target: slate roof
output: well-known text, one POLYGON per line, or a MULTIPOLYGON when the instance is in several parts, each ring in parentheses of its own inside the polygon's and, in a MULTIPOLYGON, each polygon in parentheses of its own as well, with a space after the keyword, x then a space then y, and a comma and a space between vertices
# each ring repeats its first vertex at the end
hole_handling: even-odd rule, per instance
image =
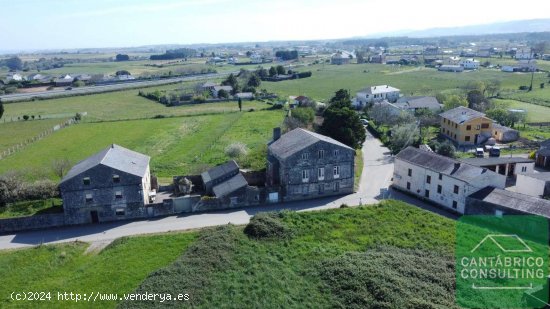
POLYGON ((435 97, 425 96, 416 96, 414 97, 403 97, 398 99, 395 105, 401 108, 419 108, 438 109, 442 107, 435 97))
POLYGON ((212 168, 207 171, 202 173, 201 176, 203 180, 204 183, 210 182, 223 177, 229 174, 239 173, 239 167, 235 161, 234 160, 230 160, 230 161, 212 168))
POLYGON ((396 92, 395 91, 399 92, 401 90, 387 85, 379 85, 377 86, 373 86, 364 88, 357 92, 360 92, 358 93, 377 94, 392 92, 396 92))
POLYGON ((485 114, 466 107, 460 106, 453 109, 452 109, 440 114, 441 117, 451 120, 453 122, 461 124, 462 123, 467 122, 473 119, 481 117, 485 117, 485 114))
POLYGON ((550 156, 550 148, 544 148, 539 150, 535 153, 538 155, 546 157, 550 156))
POLYGON ((430 169, 436 172, 442 173, 463 181, 469 182, 475 179, 479 176, 488 173, 497 174, 489 170, 475 166, 427 151, 409 146, 398 154, 396 158, 415 165, 430 169))
POLYGON ((218 86, 219 85, 213 82, 206 82, 201 86, 204 88, 206 88, 218 86))
POLYGON ((233 90, 234 89, 230 86, 214 86, 213 88, 215 91, 224 90, 229 92, 233 90))
POLYGON ((470 195, 469 197, 478 200, 526 213, 544 216, 545 218, 550 218, 550 201, 519 193, 500 189, 488 186, 470 195))
POLYGON ((548 139, 540 143, 540 147, 545 148, 550 148, 550 139, 548 139))
POLYGON ((514 157, 490 157, 486 158, 469 158, 461 159, 462 162, 479 167, 484 166, 504 164, 515 163, 534 163, 534 160, 526 158, 514 157))
POLYGON ((548 182, 550 181, 550 172, 542 172, 540 173, 523 173, 520 175, 525 175, 525 176, 541 180, 548 182))
POLYGON ((493 124, 493 130, 498 130, 503 132, 507 132, 512 131, 518 132, 517 130, 501 125, 495 122, 493 124))
POLYGON ((149 165, 150 157, 146 155, 136 152, 115 144, 112 144, 111 146, 79 162, 75 166, 74 165, 61 182, 62 183, 86 171, 99 165, 103 165, 126 173, 141 177, 143 177, 145 174, 149 165))
POLYGON ((316 143, 321 141, 336 145, 353 151, 352 148, 344 144, 329 137, 306 130, 301 128, 297 128, 283 135, 276 141, 269 145, 269 149, 273 155, 280 159, 285 159, 302 150, 316 143))
POLYGON ((223 182, 215 186, 214 186, 212 190, 215 196, 219 198, 223 197, 235 191, 245 187, 248 185, 243 175, 239 173, 238 174, 223 182))

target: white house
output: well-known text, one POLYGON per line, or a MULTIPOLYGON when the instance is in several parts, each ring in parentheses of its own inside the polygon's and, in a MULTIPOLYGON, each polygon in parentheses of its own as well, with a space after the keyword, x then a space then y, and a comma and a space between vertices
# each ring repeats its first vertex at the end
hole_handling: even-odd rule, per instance
POLYGON ((480 64, 481 63, 477 60, 473 59, 463 59, 465 60, 461 60, 459 63, 460 66, 464 67, 465 70, 474 70, 479 68, 480 64))
POLYGON ((20 81, 24 80, 24 78, 21 74, 17 73, 8 73, 6 76, 5 80, 9 82, 9 81, 13 80, 16 81, 20 81))
POLYGON ((541 198, 544 197, 550 197, 550 172, 538 173, 532 173, 519 174, 517 175, 516 186, 516 192, 541 198))
POLYGON ((259 54, 255 53, 251 55, 250 56, 251 63, 255 64, 259 64, 263 63, 263 56, 259 54))
POLYGON ((431 201, 448 209, 464 214, 467 196, 487 186, 493 186, 497 188, 505 188, 506 177, 486 169, 468 164, 424 150, 419 149, 410 146, 400 152, 395 159, 393 179, 393 187, 431 201))
POLYGON ((400 95, 400 90, 396 88, 386 85, 375 86, 367 87, 363 89, 356 93, 356 97, 353 103, 356 107, 361 107, 374 102, 378 102, 386 100, 390 102, 395 102, 399 99, 400 95))
POLYGON ((526 49, 528 50, 517 50, 515 55, 515 59, 520 60, 528 60, 533 58, 530 49, 526 49))

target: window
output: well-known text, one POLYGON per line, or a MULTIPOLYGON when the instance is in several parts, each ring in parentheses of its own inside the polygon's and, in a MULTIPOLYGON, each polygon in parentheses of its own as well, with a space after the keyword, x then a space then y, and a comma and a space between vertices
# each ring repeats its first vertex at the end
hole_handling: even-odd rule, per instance
POLYGON ((319 184, 318 190, 319 194, 324 194, 324 184, 319 184))
POLYGON ((324 180, 325 176, 325 168, 318 168, 318 180, 324 180))
POLYGON ((124 216, 125 214, 125 210, 123 209, 116 209, 116 211, 115 211, 117 216, 124 216))
POLYGON ((309 153, 302 153, 302 154, 301 158, 305 160, 309 159, 309 153))
POLYGON ((333 156, 339 156, 340 152, 339 150, 334 150, 333 154, 335 155, 333 156))
POLYGON ((302 182, 308 182, 309 180, 309 170, 303 170, 302 173, 302 182))
POLYGON ((426 183, 430 184, 431 182, 431 176, 429 175, 427 175, 426 179, 426 183))
POLYGON ((457 201, 453 201, 452 203, 452 207, 453 209, 457 209, 457 201))
POLYGON ((457 124, 455 122, 455 128, 457 128, 457 124))
POLYGON ((406 188, 408 189, 406 190, 410 190, 411 189, 411 185, 410 182, 407 182, 406 188))
POLYGON ((501 210, 495 210, 495 216, 499 218, 502 218, 503 215, 503 211, 501 210))
POLYGON ((324 150, 319 150, 318 153, 318 157, 319 159, 323 159, 324 157, 324 150))
POLYGON ((522 167, 521 171, 523 172, 527 172, 527 167, 522 167))
POLYGON ((480 130, 480 125, 477 125, 476 128, 476 130, 480 130))
POLYGON ((470 141, 470 138, 472 137, 468 136, 465 136, 465 141, 470 141))
POLYGON ((335 178, 335 179, 340 177, 340 170, 339 166, 334 166, 333 169, 333 178, 335 178))
POLYGON ((408 169, 408 176, 412 176, 412 169, 408 169))
POLYGON ((429 190, 425 190, 425 192, 424 196, 427 198, 429 198, 429 190))
POLYGON ((470 131, 471 129, 471 125, 467 125, 466 128, 466 130, 470 131))
POLYGON ((481 128, 485 129, 489 128, 489 124, 487 123, 483 123, 481 126, 481 128))
POLYGON ((442 176, 443 176, 440 172, 439 174, 439 180, 442 180, 442 176))
POLYGON ((115 198, 120 199, 124 196, 122 196, 122 191, 116 191, 115 194, 115 198))
POLYGON ((439 185, 437 187, 437 193, 440 194, 442 193, 442 187, 443 186, 439 185))
POLYGON ((83 184, 86 185, 90 185, 91 181, 92 180, 88 177, 84 177, 86 178, 83 178, 83 184))
POLYGON ((120 183, 120 176, 118 175, 113 175, 113 182, 116 183, 120 183))
POLYGON ((339 182, 335 182, 334 185, 334 192, 338 192, 339 190, 339 186, 340 188, 339 182))
POLYGON ((93 197, 92 194, 86 194, 85 197, 86 202, 91 202, 93 201, 93 197))
POLYGON ((455 185, 454 184, 454 188, 453 192, 456 194, 460 193, 459 192, 459 186, 455 185))

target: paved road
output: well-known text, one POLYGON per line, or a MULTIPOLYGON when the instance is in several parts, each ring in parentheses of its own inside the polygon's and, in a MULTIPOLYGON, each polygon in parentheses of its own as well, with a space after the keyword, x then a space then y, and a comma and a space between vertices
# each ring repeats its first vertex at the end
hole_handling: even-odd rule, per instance
POLYGON ((227 76, 229 72, 227 73, 217 73, 183 77, 168 78, 164 79, 145 81, 137 81, 106 85, 89 86, 76 88, 72 88, 72 90, 67 90, 63 89, 59 90, 44 91, 29 93, 20 93, 4 95, 0 96, 1 102, 10 102, 30 100, 34 98, 53 98, 61 96, 73 95, 92 94, 113 91, 117 91, 136 88, 148 87, 187 81, 210 79, 227 76))
MULTIPOLYGON (((249 222, 250 217, 259 212, 289 209, 297 211, 309 211, 339 207, 343 203, 350 205, 367 204, 375 203, 382 199, 381 190, 389 187, 393 171, 393 160, 388 149, 382 146, 379 140, 367 133, 367 139, 363 146, 364 167, 358 192, 346 196, 280 204, 198 214, 189 214, 139 221, 117 222, 83 226, 68 227, 39 231, 33 231, 23 232, 11 235, 0 236, 0 249, 27 247, 43 243, 54 243, 74 241, 94 242, 110 240, 129 235, 157 233, 179 230, 186 230, 226 224, 245 224, 249 222)), ((432 206, 426 204, 399 192, 390 191, 388 197, 399 199, 426 209, 434 211, 446 216, 452 216, 432 206)))

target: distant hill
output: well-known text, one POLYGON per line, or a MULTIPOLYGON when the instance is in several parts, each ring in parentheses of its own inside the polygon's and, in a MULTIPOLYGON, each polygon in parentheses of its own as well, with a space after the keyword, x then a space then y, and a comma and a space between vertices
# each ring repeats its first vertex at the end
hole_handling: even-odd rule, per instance
POLYGON ((420 38, 429 37, 454 36, 461 35, 476 35, 489 34, 512 33, 543 32, 550 31, 550 18, 548 19, 537 19, 502 22, 487 24, 466 26, 462 27, 434 28, 422 30, 410 31, 399 31, 369 35, 368 37, 388 37, 399 36, 416 37, 420 38))

